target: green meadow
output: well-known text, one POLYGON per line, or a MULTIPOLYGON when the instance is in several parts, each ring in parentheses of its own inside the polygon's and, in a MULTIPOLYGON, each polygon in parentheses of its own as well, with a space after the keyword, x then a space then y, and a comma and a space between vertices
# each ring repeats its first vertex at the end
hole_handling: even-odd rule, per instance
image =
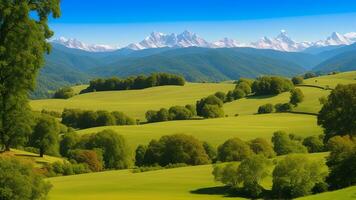
POLYGON ((345 84, 356 83, 356 71, 351 71, 349 72, 345 72, 332 75, 330 75, 322 76, 304 80, 305 85, 306 84, 315 85, 323 87, 328 87, 332 88, 336 87, 337 84, 345 84))

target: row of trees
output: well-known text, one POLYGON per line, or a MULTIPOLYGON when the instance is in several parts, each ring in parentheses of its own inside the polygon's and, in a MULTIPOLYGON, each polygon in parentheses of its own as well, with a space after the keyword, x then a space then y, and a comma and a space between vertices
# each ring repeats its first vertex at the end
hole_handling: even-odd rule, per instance
POLYGON ((144 75, 129 77, 125 79, 121 79, 116 77, 105 79, 97 79, 90 81, 90 85, 85 89, 79 93, 85 93, 99 91, 103 91, 124 90, 141 89, 158 86, 169 85, 185 85, 185 80, 183 76, 173 74, 163 73, 155 73, 148 76, 144 76, 144 75))
POLYGON ((104 111, 94 111, 75 109, 64 109, 63 113, 62 114, 62 123, 65 125, 70 127, 83 129, 93 127, 101 126, 120 125, 134 125, 137 123, 136 120, 128 116, 121 112, 116 111, 112 112, 104 111))
POLYGON ((185 106, 173 106, 167 110, 168 109, 162 108, 158 111, 152 110, 150 110, 146 112, 145 116, 148 123, 158 122, 174 120, 187 120, 192 118, 197 115, 195 106, 189 104, 185 106))
POLYGON ((257 95, 275 95, 279 94, 283 92, 291 91, 294 87, 294 86, 291 80, 281 77, 265 76, 257 78, 253 83, 252 86, 252 92, 254 92, 256 96, 257 95))
POLYGON ((64 87, 59 89, 54 93, 53 98, 58 99, 67 99, 73 97, 75 94, 74 90, 70 87, 64 87))

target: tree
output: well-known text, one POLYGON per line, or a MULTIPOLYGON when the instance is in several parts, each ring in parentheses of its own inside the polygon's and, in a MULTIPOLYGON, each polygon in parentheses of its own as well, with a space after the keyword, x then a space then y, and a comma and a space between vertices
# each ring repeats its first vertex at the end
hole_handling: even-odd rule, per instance
POLYGON ((30 142, 34 147, 39 148, 40 155, 42 158, 45 153, 53 154, 57 154, 58 150, 59 128, 58 122, 54 118, 48 117, 44 117, 43 115, 38 121, 35 126, 33 130, 33 132, 30 138, 30 142))
POLYGON ((169 115, 171 120, 186 120, 192 118, 193 116, 190 110, 189 111, 186 107, 180 106, 174 106, 169 109, 169 115))
POLYGON ((242 161, 240 165, 234 163, 230 163, 225 166, 219 165, 214 166, 213 174, 216 180, 221 182, 229 186, 234 188, 238 188, 242 183, 243 190, 249 197, 256 198, 260 196, 264 188, 260 184, 261 180, 262 180, 270 174, 269 167, 272 163, 262 155, 253 155, 247 158, 242 161))
POLYGON ((217 105, 205 104, 201 112, 201 116, 203 116, 205 118, 217 118, 224 117, 224 110, 220 107, 217 105))
POLYGON ((67 157, 70 150, 74 150, 76 146, 80 139, 79 138, 78 134, 74 132, 70 132, 63 135, 61 140, 60 143, 60 154, 63 156, 67 157))
POLYGON ((258 114, 263 114, 272 113, 274 110, 274 108, 272 104, 268 103, 269 104, 261 105, 258 109, 258 114))
POLYGON ((318 184, 324 182, 326 175, 327 177, 328 170, 323 161, 324 160, 313 160, 309 159, 306 155, 300 154, 291 154, 280 160, 276 166, 273 171, 273 182, 272 191, 276 196, 276 197, 285 199, 294 198, 307 195, 312 193, 313 188, 318 184))
POLYGON ((203 146, 206 153, 209 157, 211 161, 214 161, 212 162, 216 161, 217 152, 216 148, 215 148, 210 144, 206 142, 203 142, 203 146))
POLYGON ((324 144, 323 141, 323 137, 317 136, 310 136, 303 139, 303 145, 307 147, 309 153, 322 152, 325 150, 324 144))
POLYGON ((245 91, 240 88, 236 88, 228 95, 231 95, 231 97, 233 100, 237 100, 245 97, 246 95, 245 91))
POLYGON ((218 154, 217 159, 220 161, 225 162, 236 161, 240 161, 252 155, 253 153, 248 145, 243 141, 238 138, 233 138, 228 140, 218 147, 218 154))
POLYGON ((267 139, 260 138, 256 138, 256 139, 250 141, 249 144, 250 147, 252 151, 256 154, 261 154, 268 158, 276 157, 275 156, 276 153, 275 153, 272 146, 269 141, 265 140, 267 139))
POLYGON ((291 93, 290 99, 290 103, 295 106, 296 106, 304 100, 304 95, 302 91, 298 88, 294 88, 296 89, 291 90, 290 95, 291 93))
POLYGON ((83 163, 87 164, 90 170, 94 172, 98 172, 103 170, 103 159, 101 154, 94 150, 84 150, 78 149, 76 150, 70 151, 70 153, 69 158, 73 159, 77 162, 79 163, 83 163))
POLYGON ((292 105, 290 103, 286 103, 282 104, 283 103, 279 103, 274 106, 277 113, 278 112, 287 112, 292 110, 292 105))
POLYGON ((48 193, 51 188, 51 184, 43 180, 42 176, 35 171, 31 165, 22 163, 14 158, 0 157, 0 200, 39 200, 46 199, 48 193))
POLYGON ((207 110, 206 108, 203 112, 205 104, 206 105, 215 105, 220 108, 224 107, 223 106, 223 101, 222 101, 217 97, 215 95, 211 95, 205 98, 200 99, 202 100, 197 101, 196 105, 197 115, 200 116, 204 117, 204 113, 206 114, 206 110, 207 110))
POLYGON ((135 165, 138 166, 143 166, 145 163, 144 158, 147 150, 147 146, 141 145, 140 145, 136 148, 135 155, 135 165))
POLYGON ((320 125, 324 128, 325 140, 337 135, 347 135, 356 136, 356 84, 350 84, 348 85, 338 85, 330 94, 327 100, 324 104, 318 115, 318 125, 320 125))
POLYGON ((290 91, 294 86, 292 82, 288 79, 280 77, 275 77, 265 76, 263 77, 259 77, 252 85, 252 90, 255 94, 256 95, 275 95, 279 94, 283 92, 290 91))
POLYGON ((56 91, 53 97, 53 98, 60 99, 67 99, 73 97, 75 95, 74 90, 70 87, 65 87, 63 88, 62 88, 56 91))
POLYGON ((241 82, 240 82, 236 85, 235 89, 241 89, 245 94, 246 95, 250 94, 252 91, 250 83, 243 81, 241 82))
POLYGON ((59 0, 44 0, 42 1, 1 1, 0 6, 0 142, 4 147, 5 150, 9 150, 11 146, 21 145, 27 138, 29 132, 29 112, 27 98, 28 92, 34 89, 36 75, 43 64, 45 52, 49 53, 50 45, 47 40, 52 37, 53 34, 47 25, 48 17, 51 13, 54 18, 59 17, 60 13, 59 4, 59 0), (35 15, 38 17, 30 17, 35 15))
POLYGON ((226 94, 224 92, 218 91, 220 92, 216 92, 214 95, 220 99, 221 101, 225 102, 226 100, 226 94))
POLYGON ((306 153, 307 151, 306 147, 303 146, 299 141, 293 140, 283 131, 276 131, 278 132, 274 132, 272 139, 273 147, 274 145, 274 150, 277 154, 278 155, 283 155, 293 153, 306 153))
POLYGON ((293 76, 292 81, 294 85, 298 85, 303 83, 304 79, 302 76, 297 76, 295 77, 294 78, 293 76))
POLYGON ((102 149, 103 153, 103 158, 106 168, 113 169, 124 169, 130 167, 132 164, 132 154, 128 145, 124 137, 116 133, 115 131, 107 129, 91 135, 88 139, 87 143, 85 144, 86 148, 91 149, 102 149))

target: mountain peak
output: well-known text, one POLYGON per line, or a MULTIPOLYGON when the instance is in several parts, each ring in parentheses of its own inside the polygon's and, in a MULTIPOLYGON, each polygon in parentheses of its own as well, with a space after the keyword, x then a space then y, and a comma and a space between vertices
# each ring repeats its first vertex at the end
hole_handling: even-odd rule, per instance
POLYGON ((106 52, 113 51, 118 49, 120 48, 108 45, 86 44, 74 38, 67 38, 62 36, 56 39, 53 39, 51 42, 59 44, 64 46, 68 48, 84 50, 84 51, 95 52, 106 52))

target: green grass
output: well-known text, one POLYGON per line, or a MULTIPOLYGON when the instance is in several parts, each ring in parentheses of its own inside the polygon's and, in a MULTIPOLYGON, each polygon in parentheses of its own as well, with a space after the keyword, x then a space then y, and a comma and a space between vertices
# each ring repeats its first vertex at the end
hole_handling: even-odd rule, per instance
POLYGON ((226 140, 233 137, 238 137, 244 140, 249 140, 257 137, 270 138, 274 131, 280 130, 284 130, 290 133, 294 133, 298 135, 305 136, 321 134, 322 132, 321 128, 316 123, 316 116, 297 114, 282 113, 280 114, 248 115, 235 117, 201 120, 194 120, 174 121, 155 123, 133 126, 113 126, 99 127, 77 131, 81 134, 95 133, 104 129, 112 129, 123 135, 133 147, 139 144, 147 144, 152 139, 158 139, 160 136, 165 135, 180 133, 191 135, 201 140, 206 141, 216 146, 222 143, 226 140))
POLYGON ((304 80, 304 84, 317 85, 317 86, 334 88, 337 84, 347 84, 356 83, 356 71, 349 71, 351 72, 346 72, 340 73, 333 75, 322 76, 304 80))
POLYGON ((140 90, 115 91, 99 92, 89 93, 75 96, 72 98, 66 100, 60 99, 54 99, 36 100, 29 102, 33 110, 40 110, 44 109, 48 110, 61 111, 65 108, 75 108, 95 110, 121 111, 132 117, 144 120, 145 111, 152 109, 168 108, 175 105, 195 104, 198 99, 214 93, 218 91, 222 91, 226 92, 234 88, 234 84, 221 83, 219 84, 215 83, 188 83, 184 86, 166 86, 156 87, 140 90))
MULTIPOLYGON (((224 104, 224 112, 230 116, 234 116, 235 114, 244 115, 248 115, 257 113, 258 107, 264 104, 270 103, 274 105, 278 103, 285 103, 289 102, 290 94, 289 92, 287 92, 274 96, 256 96, 258 97, 253 96, 241 99, 228 103, 224 104)), ((307 112, 312 113, 317 113, 321 109, 321 105, 319 101, 319 97, 326 97, 330 94, 330 90, 325 90, 317 88, 310 87, 306 87, 296 87, 301 89, 305 97, 303 102, 298 105, 295 109, 295 111, 307 112)))
POLYGON ((350 187, 343 189, 330 192, 323 193, 315 195, 308 196, 306 197, 298 198, 298 200, 347 200, 356 199, 356 186, 351 186, 353 187, 350 187))
MULTIPOLYGON (((132 173, 128 170, 102 172, 73 176, 50 178, 49 180, 54 186, 50 193, 50 199, 55 200, 71 200, 79 199, 94 200, 99 199, 114 200, 118 199, 133 200, 206 200, 229 199, 222 191, 218 189, 222 184, 215 182, 211 173, 212 169, 212 165, 205 165, 199 166, 160 170, 141 173, 132 173)), ((266 188, 270 188, 272 179, 269 177, 262 181, 262 185, 266 188)), ((328 154, 323 153, 319 154, 310 154, 311 159, 322 159, 328 154)), ((242 198, 234 197, 234 199, 244 199, 242 198)))
POLYGON ((70 87, 72 88, 75 94, 79 94, 81 90, 82 91, 84 89, 85 89, 90 85, 78 85, 70 87))

